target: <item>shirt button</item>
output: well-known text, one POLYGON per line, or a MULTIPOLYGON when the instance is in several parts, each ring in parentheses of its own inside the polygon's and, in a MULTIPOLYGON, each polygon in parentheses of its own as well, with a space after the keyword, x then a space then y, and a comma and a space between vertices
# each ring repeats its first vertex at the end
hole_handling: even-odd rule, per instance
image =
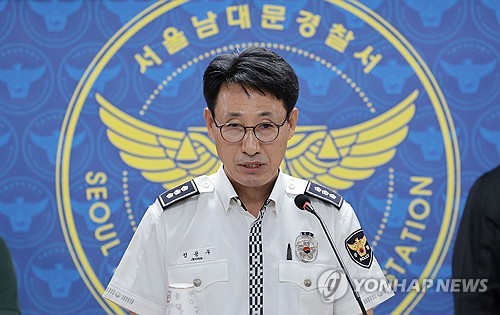
POLYGON ((208 182, 203 182, 202 185, 202 187, 207 188, 210 186, 208 182))
POLYGON ((295 187, 296 186, 292 183, 291 183, 288 185, 289 189, 294 189, 295 187))
POLYGON ((201 280, 197 278, 198 279, 194 279, 193 282, 194 286, 196 287, 200 287, 202 282, 201 280))
POLYGON ((312 283, 311 279, 306 279, 304 280, 304 284, 306 287, 310 287, 312 284, 312 283))

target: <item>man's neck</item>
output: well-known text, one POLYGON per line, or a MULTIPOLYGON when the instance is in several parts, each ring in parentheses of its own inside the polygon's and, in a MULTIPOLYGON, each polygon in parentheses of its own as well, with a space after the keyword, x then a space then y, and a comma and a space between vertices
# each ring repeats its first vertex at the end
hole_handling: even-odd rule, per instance
POLYGON ((278 174, 275 179, 266 184, 262 186, 256 187, 250 187, 242 186, 237 183, 234 183, 230 180, 240 200, 243 204, 246 210, 254 216, 257 217, 259 212, 269 197, 271 193, 278 176, 278 174))

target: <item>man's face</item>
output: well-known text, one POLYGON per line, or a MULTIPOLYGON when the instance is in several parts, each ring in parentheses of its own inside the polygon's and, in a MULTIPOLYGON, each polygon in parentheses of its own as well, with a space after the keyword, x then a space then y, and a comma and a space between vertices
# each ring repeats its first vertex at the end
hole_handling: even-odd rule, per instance
POLYGON ((237 190, 239 189, 264 187, 276 178, 278 169, 284 157, 288 141, 293 136, 297 121, 298 112, 296 108, 290 113, 289 118, 279 130, 279 135, 275 140, 269 143, 260 142, 255 136, 252 130, 248 128, 243 139, 236 143, 230 143, 223 139, 219 129, 215 126, 214 121, 219 125, 234 123, 249 127, 264 122, 280 124, 285 120, 286 112, 282 101, 277 99, 269 93, 263 95, 257 90, 247 88, 250 98, 238 84, 221 85, 215 109, 215 118, 206 107, 204 114, 209 135, 215 142, 218 154, 224 166, 225 172, 237 190))

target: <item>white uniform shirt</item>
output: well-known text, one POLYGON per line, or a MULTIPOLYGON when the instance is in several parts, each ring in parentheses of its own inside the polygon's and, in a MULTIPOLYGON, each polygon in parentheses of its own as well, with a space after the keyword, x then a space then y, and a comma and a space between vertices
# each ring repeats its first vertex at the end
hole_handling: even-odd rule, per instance
MULTIPOLYGON (((219 315, 249 314, 248 282, 249 262, 249 228, 256 218, 241 207, 237 195, 221 167, 217 173, 209 176, 200 176, 193 180, 199 192, 163 209, 158 199, 146 212, 105 292, 104 297, 138 314, 165 314, 168 285, 174 283, 195 283, 200 314, 219 315)), ((361 314, 360 309, 350 289, 340 298, 331 303, 324 303, 318 288, 318 279, 323 272, 336 269, 340 266, 318 221, 312 214, 298 209, 294 203, 295 196, 304 192, 309 182, 286 175, 280 171, 262 221, 263 260, 264 266, 264 314, 308 315, 329 314, 361 314), (311 262, 302 262, 295 253, 296 241, 301 232, 312 232, 318 243, 317 258, 311 262), (292 260, 287 260, 287 249, 289 243, 292 250, 292 260)), ((361 228, 351 205, 344 201, 340 210, 330 204, 319 199, 311 198, 312 204, 327 224, 351 277, 358 279, 385 279, 375 257, 369 268, 361 266, 349 254, 344 242, 353 233, 361 228)), ((391 297, 393 292, 368 292, 361 290, 360 295, 367 310, 391 297)))

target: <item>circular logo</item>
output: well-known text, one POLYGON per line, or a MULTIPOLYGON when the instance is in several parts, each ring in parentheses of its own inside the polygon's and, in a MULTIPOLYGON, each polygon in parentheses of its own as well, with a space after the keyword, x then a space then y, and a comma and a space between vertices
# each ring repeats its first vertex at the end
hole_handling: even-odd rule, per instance
MULTIPOLYGON (((145 209, 162 191, 182 184, 196 176, 215 172, 219 164, 214 145, 207 134, 203 117, 202 74, 211 59, 219 54, 254 46, 266 47, 279 53, 296 68, 300 79, 302 95, 297 106, 304 117, 289 145, 282 168, 284 172, 331 187, 345 196, 367 196, 357 210, 361 223, 367 226, 365 237, 385 273, 393 277, 409 274, 417 251, 419 265, 425 266, 414 277, 431 278, 437 274, 447 253, 456 224, 460 191, 460 159, 454 124, 442 92, 422 59, 399 32, 370 9, 356 2, 329 0, 319 7, 305 1, 246 4, 218 2, 214 7, 199 5, 196 14, 190 12, 190 19, 174 19, 173 16, 185 15, 193 9, 182 1, 156 2, 125 24, 96 55, 82 76, 72 97, 61 130, 56 167, 56 185, 61 225, 78 270, 90 290, 107 313, 124 314, 117 306, 101 298, 112 269, 135 230, 145 209), (112 67, 118 55, 128 64, 134 88, 123 92, 122 99, 108 91, 95 88, 104 72, 112 67), (441 140, 435 146, 441 158, 438 162, 423 158, 416 164, 403 162, 416 154, 415 149, 403 151, 411 136, 432 129, 441 140), (72 162, 79 154, 74 144, 78 130, 87 124, 98 149, 87 158, 89 164, 80 166, 72 162), (357 41, 357 28, 342 21, 326 23, 325 18, 332 14, 350 15, 363 22, 363 33, 371 36, 357 41), (438 180, 446 185, 444 204, 435 221, 435 198, 444 198, 437 194, 438 180), (396 74, 384 90, 373 85, 385 86, 380 73, 387 69, 396 74), (84 231, 92 220, 91 228, 102 232, 90 243, 92 234, 84 231), (157 22, 164 26, 159 33, 148 32, 150 26, 157 22), (84 211, 75 209, 75 201, 82 203, 84 211), (96 105, 98 111, 85 111, 86 107, 96 105), (229 29, 227 38, 222 32, 229 29)), ((424 293, 412 291, 397 295, 384 303, 384 308, 399 313, 411 312, 418 304, 424 293)), ((113 87, 120 75, 107 82, 113 87)))
POLYGON ((488 170, 492 169, 497 166, 500 159, 500 110, 498 107, 494 107, 482 114, 475 124, 472 133, 475 140, 473 143, 473 151, 476 158, 485 169, 488 170))
POLYGON ((454 36, 462 27, 466 20, 468 7, 466 0, 444 1, 437 2, 426 0, 421 1, 409 0, 403 0, 398 8, 397 13, 397 18, 402 28, 411 38, 422 42, 431 44, 444 41, 454 36))
POLYGON ((481 0, 474 0, 469 2, 470 4, 470 9, 473 21, 481 32, 486 36, 498 42, 500 39, 500 30, 498 26, 500 22, 500 16, 498 12, 498 8, 495 3, 496 2, 481 0))
POLYGON ((299 79, 299 83, 301 87, 298 104, 303 104, 302 108, 305 114, 312 112, 316 117, 318 113, 323 113, 326 118, 330 112, 340 110, 344 101, 348 99, 354 92, 350 85, 345 83, 353 74, 353 66, 350 60, 344 54, 332 52, 325 46, 323 42, 308 42, 298 46, 297 52, 300 49, 302 53, 297 53, 290 56, 288 61, 295 71, 299 79), (320 56, 326 54, 330 54, 331 67, 327 67, 314 59, 308 58, 304 58, 304 53, 307 53, 320 56), (321 80, 310 80, 311 77, 322 78, 321 80), (325 108, 324 103, 329 103, 332 105, 325 108))
MULTIPOLYGON (((99 50, 102 45, 95 43, 87 43, 77 46, 70 50, 65 57, 61 61, 57 76, 59 90, 65 101, 69 102, 74 89, 84 72, 88 64, 99 50)), ((118 54, 111 60, 109 65, 100 75, 89 94, 90 96, 96 93, 107 93, 114 96, 110 98, 114 102, 122 102, 129 87, 129 74, 130 70, 125 60, 118 54)), ((97 113, 99 107, 95 99, 89 99, 87 105, 83 109, 83 114, 88 114, 94 117, 97 113)))
MULTIPOLYGON (((446 169, 444 161, 445 151, 442 135, 437 124, 434 125, 432 122, 434 114, 434 110, 429 107, 422 106, 421 111, 417 113, 412 123, 412 127, 408 135, 408 141, 401 145, 401 158, 402 162, 412 169, 417 170, 422 174, 433 175, 438 176, 446 173, 446 169)), ((468 139, 464 125, 456 118, 452 116, 454 119, 455 128, 462 157, 464 156, 468 147, 468 139)))
POLYGON ((0 204, 0 228, 2 235, 8 242, 12 246, 16 248, 28 248, 36 246, 45 240, 48 236, 47 230, 52 230, 56 220, 54 211, 55 207, 55 201, 51 192, 40 182, 30 178, 20 177, 12 177, 1 182, 0 191, 0 196, 2 201, 0 204))
POLYGON ((476 110, 495 101, 499 93, 500 72, 496 70, 499 68, 500 59, 497 50, 486 42, 481 40, 469 38, 464 38, 452 42, 443 48, 436 61, 434 68, 434 72, 440 81, 443 82, 443 89, 447 97, 460 108, 467 110, 476 110))
MULTIPOLYGON (((36 174, 47 180, 54 181, 54 173, 56 165, 57 155, 56 149, 60 134, 60 125, 64 115, 63 111, 45 111, 33 119, 26 128, 23 138, 23 143, 22 152, 27 165, 36 174)), ((78 153, 73 156, 72 161, 82 171, 91 162, 89 158, 92 156, 94 149, 94 142, 91 136, 91 131, 85 121, 81 119, 78 130, 74 133, 73 148, 78 153)), ((75 172, 74 175, 81 172, 75 172)))
POLYGON ((373 103, 378 107, 385 110, 391 107, 403 97, 412 92, 412 89, 419 80, 412 68, 407 63, 400 60, 398 51, 395 51, 390 43, 385 42, 381 42, 376 45, 380 52, 384 57, 370 73, 372 74, 367 76, 362 65, 358 65, 356 72, 356 77, 358 82, 362 82, 362 86, 369 87, 371 91, 370 96, 373 103))
MULTIPOLYGON (((133 76, 133 82, 135 93, 140 99, 150 101, 152 105, 148 110, 164 115, 167 114, 178 114, 182 113, 186 115, 199 104, 203 104, 202 95, 193 95, 193 91, 199 91, 203 88, 199 79, 203 74, 200 68, 195 66, 194 63, 181 65, 182 72, 177 72, 179 66, 170 61, 166 61, 156 68, 147 68, 144 72, 144 76, 133 76), (154 91, 158 91, 157 95, 154 91)), ((197 56, 196 52, 186 48, 179 52, 178 55, 182 55, 184 60, 191 60, 197 56)), ((140 65, 135 63, 133 71, 135 73, 140 72, 140 65)), ((151 47, 155 50, 161 50, 161 45, 151 47)), ((155 115, 146 115, 150 117, 155 115)))
MULTIPOLYGON (((405 228, 405 222, 416 215, 414 210, 410 211, 409 205, 413 199, 411 195, 410 190, 413 186, 409 175, 401 172, 397 172, 391 168, 386 173, 373 178, 363 191, 360 200, 360 209, 367 209, 358 215, 360 222, 364 223, 363 227, 367 234, 374 236, 374 241, 370 244, 375 248, 380 246, 385 247, 390 247, 395 246, 400 243, 400 237, 401 230, 405 228)), ((419 221, 427 221, 427 218, 419 218, 419 221)))
POLYGON ((90 295, 78 294, 85 288, 78 272, 69 258, 68 249, 62 243, 43 246, 34 252, 26 264, 24 276, 24 286, 29 298, 36 307, 50 314, 61 313, 70 309, 74 312, 78 312, 78 309, 87 303, 90 295))
POLYGON ((52 1, 22 1, 20 4, 21 17, 20 22, 30 38, 35 42, 44 46, 58 47, 70 45, 78 41, 85 33, 91 22, 91 16, 90 11, 91 2, 87 1, 54 2, 52 1))
MULTIPOLYGON (((115 1, 104 1, 100 2, 95 2, 95 14, 97 22, 97 26, 106 37, 112 37, 115 31, 125 25, 129 20, 133 19, 136 12, 148 9, 148 5, 152 4, 148 1, 134 1, 129 3, 126 7, 115 1)), ((144 26, 144 31, 130 38, 127 44, 129 45, 138 46, 144 45, 149 43, 149 38, 158 36, 164 26, 163 27, 165 17, 158 17, 150 24, 144 26)))
POLYGON ((11 44, 0 47, 0 87, 1 93, 4 97, 0 98, 0 110, 12 114, 27 114, 35 111, 43 106, 53 92, 54 72, 48 59, 47 56, 33 46, 22 44, 11 44))

